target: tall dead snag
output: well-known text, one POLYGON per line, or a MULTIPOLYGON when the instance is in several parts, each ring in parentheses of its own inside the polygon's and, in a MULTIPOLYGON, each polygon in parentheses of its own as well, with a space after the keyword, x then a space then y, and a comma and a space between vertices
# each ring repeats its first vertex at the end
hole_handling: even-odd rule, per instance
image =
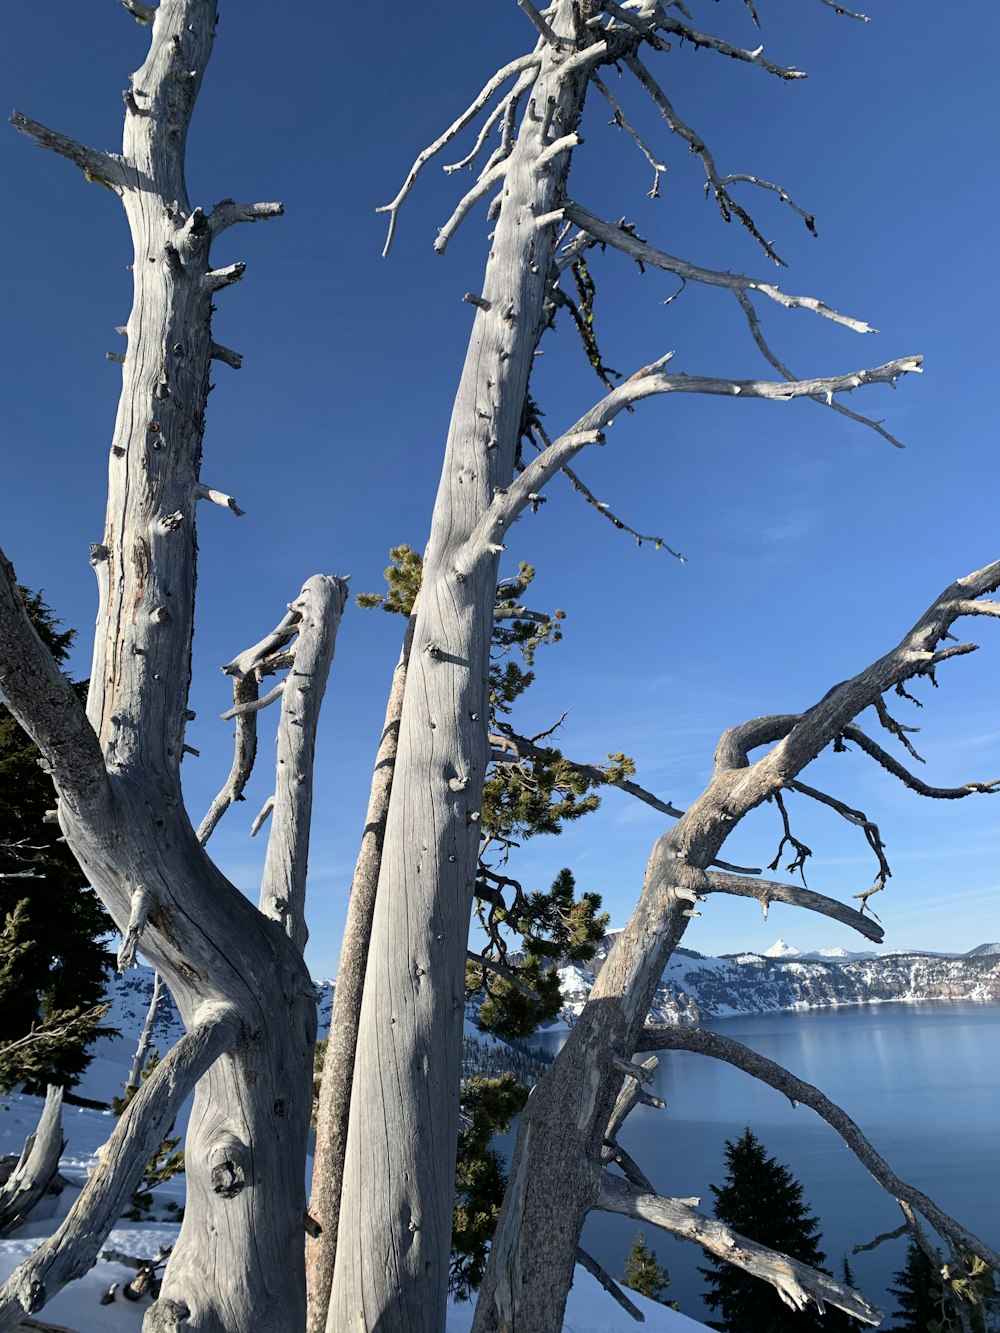
POLYGON ((307 1333, 323 1333, 332 1289, 358 1026, 390 797, 393 784, 401 715, 414 627, 411 614, 390 689, 380 741, 376 756, 360 851, 353 876, 339 964, 317 1110, 316 1143, 309 1206, 310 1216, 320 1229, 307 1240, 307 1333))
MULTIPOLYGON (((566 182, 588 86, 599 68, 625 62, 661 109, 672 131, 684 137, 704 162, 709 185, 724 217, 737 216, 773 259, 776 255, 730 190, 736 177, 721 178, 706 147, 677 116, 637 56, 643 46, 666 49, 665 33, 749 63, 784 80, 801 75, 668 16, 655 0, 555 0, 542 15, 526 0, 518 1, 539 35, 533 50, 503 67, 448 130, 419 155, 389 212, 391 242, 399 210, 424 165, 481 114, 487 117, 464 166, 476 160, 492 127, 499 127, 500 143, 437 236, 439 253, 476 203, 488 199, 496 225, 481 291, 466 298, 474 310, 473 327, 453 411, 425 561, 383 849, 361 1012, 340 1216, 352 1224, 341 1228, 326 1333, 392 1328, 412 1333, 440 1333, 444 1323, 451 1230, 467 939, 479 846, 479 806, 488 756, 487 691, 490 626, 498 563, 507 529, 547 480, 587 445, 604 442, 604 430, 625 407, 654 394, 693 392, 782 400, 809 396, 843 409, 833 395, 919 369, 919 357, 832 378, 798 381, 783 369, 781 382, 723 380, 667 373, 666 358, 642 369, 603 399, 518 476, 518 444, 526 418, 529 375, 536 346, 560 296, 560 274, 589 245, 610 240, 627 249, 626 232, 593 219, 568 198, 566 182)), ((787 296, 775 286, 687 265, 683 276, 732 288, 761 347, 750 291, 865 332, 869 328, 811 299, 787 296)), ((660 268, 682 263, 663 254, 660 268)))
POLYGON ((207 213, 189 203, 184 180, 184 148, 190 117, 216 32, 216 0, 165 0, 158 6, 126 6, 152 28, 148 59, 129 81, 122 154, 98 153, 15 112, 13 124, 40 145, 59 153, 121 198, 132 233, 134 295, 120 404, 110 449, 108 510, 103 540, 91 549, 99 587, 98 631, 86 715, 26 620, 9 562, 0 561, 0 689, 13 714, 39 746, 53 776, 63 834, 124 936, 118 965, 130 966, 140 949, 170 986, 189 1032, 133 1099, 68 1223, 0 1291, 0 1330, 7 1330, 90 1263, 156 1141, 190 1088, 196 1088, 186 1147, 188 1193, 184 1223, 146 1330, 184 1328, 206 1333, 301 1333, 305 1315, 303 1240, 305 1140, 308 1128, 316 997, 302 959, 304 890, 315 727, 347 588, 341 580, 319 575, 306 582, 276 635, 233 672, 244 679, 287 669, 282 695, 277 782, 260 911, 209 860, 183 808, 179 773, 187 721, 196 566, 195 513, 201 499, 238 512, 231 498, 200 480, 202 441, 210 365, 216 359, 237 367, 240 358, 211 338, 213 299, 243 275, 243 264, 212 267, 211 243, 231 225, 280 215, 281 205, 222 202, 207 213))
POLYGON ((535 1089, 522 1116, 511 1179, 474 1322, 475 1333, 522 1333, 561 1326, 582 1223, 592 1208, 623 1213, 687 1238, 772 1283, 791 1305, 831 1303, 872 1324, 882 1313, 845 1287, 733 1234, 696 1211, 691 1200, 660 1199, 643 1171, 617 1147, 617 1134, 626 1116, 643 1097, 650 1064, 634 1064, 633 1053, 663 1046, 698 1050, 729 1061, 821 1113, 900 1206, 911 1225, 921 1216, 945 1242, 955 1263, 971 1253, 1000 1268, 1000 1256, 920 1193, 898 1179, 845 1114, 809 1085, 737 1044, 702 1033, 668 1033, 644 1025, 665 965, 700 901, 717 892, 756 896, 764 905, 777 899, 831 916, 877 942, 883 933, 868 911, 869 896, 883 887, 889 871, 877 825, 840 798, 799 782, 800 772, 824 750, 845 751, 849 742, 919 794, 947 800, 1000 791, 1000 781, 972 782, 957 788, 934 788, 915 777, 859 728, 855 719, 869 707, 889 732, 899 733, 883 698, 889 691, 904 695, 907 681, 933 676, 941 662, 974 651, 975 645, 956 641, 950 630, 962 616, 1000 617, 1000 604, 987 596, 1000 586, 1000 561, 948 586, 896 647, 801 713, 758 718, 729 730, 718 743, 712 780, 693 805, 653 846, 640 901, 609 955, 586 1005, 551 1070, 535 1089), (877 862, 876 883, 860 897, 862 911, 790 884, 773 883, 711 870, 727 837, 745 816, 769 800, 781 805, 783 791, 795 791, 829 807, 863 830, 877 862), (615 1162, 625 1176, 608 1171, 615 1162))

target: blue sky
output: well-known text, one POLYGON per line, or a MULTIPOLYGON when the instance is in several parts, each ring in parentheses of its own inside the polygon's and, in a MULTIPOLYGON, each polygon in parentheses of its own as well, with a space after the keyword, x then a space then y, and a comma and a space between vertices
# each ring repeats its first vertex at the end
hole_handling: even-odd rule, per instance
MULTIPOLYGON (((537 732, 568 708, 565 753, 591 762, 618 748, 635 756, 643 783, 681 805, 699 792, 720 730, 753 714, 801 709, 888 648, 950 579, 997 558, 994 379, 997 296, 993 244, 998 136, 992 95, 1000 22, 995 6, 977 6, 972 35, 949 36, 925 0, 871 0, 872 23, 849 22, 815 0, 760 0, 761 36, 738 0, 696 6, 698 22, 810 74, 791 86, 707 52, 676 49, 649 61, 680 112, 711 145, 720 169, 779 181, 818 218, 818 240, 773 196, 740 195, 790 266, 779 271, 704 198, 699 163, 649 109, 639 88, 609 72, 615 93, 669 168, 653 202, 649 167, 592 94, 571 176, 572 196, 609 220, 626 215, 651 242, 703 265, 745 270, 873 323, 882 333, 861 337, 800 311, 761 310, 767 337, 800 375, 838 373, 922 352, 927 373, 853 398, 908 444, 904 452, 820 407, 680 397, 643 403, 578 470, 626 520, 685 552, 687 566, 620 536, 555 479, 547 505, 513 529, 508 554, 538 566, 534 603, 567 611, 564 642, 539 656, 539 679, 516 722, 537 732)), ((480 282, 489 228, 478 209, 441 259, 431 242, 472 178, 429 169, 407 202, 388 261, 376 206, 392 197, 416 152, 454 118, 494 69, 532 45, 533 31, 512 0, 379 6, 376 19, 337 5, 289 11, 249 0, 225 6, 189 144, 189 197, 206 206, 223 197, 283 200, 287 217, 225 234, 216 261, 248 260, 244 282, 220 295, 215 338, 246 354, 240 374, 219 365, 210 406, 203 478, 235 495, 248 514, 203 513, 192 733, 184 784, 196 820, 228 771, 227 683, 216 668, 260 636, 312 572, 351 573, 355 590, 378 589, 390 544, 424 545, 450 407, 472 314, 460 297, 480 282)), ((106 451, 121 374, 105 357, 129 311, 131 249, 118 201, 8 129, 0 138, 7 205, 2 214, 4 424, 0 540, 18 570, 82 635, 76 671, 86 675, 95 595, 86 550, 102 534, 106 451)), ((901 789, 855 755, 821 760, 812 778, 880 821, 895 875, 879 904, 888 945, 962 950, 1000 936, 1000 798, 933 805, 901 789)), ((343 626, 323 723, 312 864, 309 961, 317 975, 333 973, 373 753, 401 627, 393 617, 352 609, 343 626)), ((54 0, 44 10, 18 3, 6 14, 0 78, 7 104, 100 148, 120 144, 121 88, 143 58, 147 34, 118 7, 54 0)), ((664 308, 677 283, 611 254, 592 260, 604 360, 627 374, 672 349, 678 369, 719 376, 769 376, 733 301, 690 288, 664 308)), ((943 784, 1000 776, 999 629, 977 621, 982 654, 948 665, 918 718, 928 777, 943 784)), ((614 791, 596 816, 521 851, 514 873, 541 887, 566 863, 623 924, 662 821, 614 791)), ((779 934, 802 947, 863 947, 849 932, 792 910, 715 899, 685 939, 704 953, 768 946, 779 934)), ((795 829, 814 849, 809 886, 845 898, 868 887, 875 870, 862 838, 821 811, 801 810, 795 829)), ((572 421, 602 393, 565 319, 545 341, 533 390, 553 431, 572 421)), ((249 823, 271 788, 265 742, 252 794, 218 829, 212 849, 234 881, 252 894, 265 848, 249 840, 249 823)), ((777 814, 767 808, 733 836, 728 859, 766 865, 778 844, 777 814)))

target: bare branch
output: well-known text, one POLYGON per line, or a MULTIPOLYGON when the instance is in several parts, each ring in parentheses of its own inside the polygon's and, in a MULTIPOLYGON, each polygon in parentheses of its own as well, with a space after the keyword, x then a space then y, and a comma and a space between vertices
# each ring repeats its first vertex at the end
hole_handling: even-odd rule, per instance
MULTIPOLYGON (((619 1130, 635 1106, 643 1101, 644 1079, 627 1076, 623 1082, 606 1125, 603 1136, 605 1144, 616 1147, 619 1130)), ((652 1075, 659 1062, 654 1054, 642 1061, 639 1067, 652 1075)), ((660 1107, 666 1106, 661 1100, 660 1107)))
POLYGON ((762 235, 750 214, 728 194, 716 166, 713 154, 698 134, 680 118, 662 89, 637 56, 626 56, 625 62, 650 96, 672 132, 681 137, 701 160, 706 174, 706 191, 710 191, 714 197, 724 221, 729 222, 735 215, 771 260, 784 267, 784 262, 769 241, 762 235))
POLYGON ((924 763, 923 759, 909 740, 907 733, 915 734, 921 729, 900 723, 890 715, 881 695, 873 703, 880 723, 885 730, 896 737, 911 756, 919 762, 924 763))
MULTIPOLYGON (((498 122, 502 120, 501 133, 501 143, 497 151, 503 157, 507 156, 512 145, 513 127, 511 123, 516 114, 517 106, 524 93, 534 83, 535 67, 531 67, 522 73, 509 93, 499 102, 483 125, 470 152, 463 159, 443 167, 445 173, 450 174, 471 166, 483 148, 490 132, 498 122)), ((493 165, 496 159, 491 158, 489 165, 493 165)))
POLYGON ((222 1004, 205 1004, 194 1027, 181 1038, 131 1100, 118 1121, 96 1170, 56 1232, 16 1269, 0 1291, 0 1333, 11 1333, 23 1315, 34 1313, 69 1282, 84 1275, 95 1263, 101 1247, 140 1181, 148 1161, 178 1115, 184 1101, 198 1080, 239 1037, 239 1021, 233 1010, 222 1004))
POLYGON ((651 1223, 682 1239, 694 1241, 706 1251, 772 1285, 786 1304, 796 1310, 804 1310, 812 1301, 823 1314, 828 1303, 869 1324, 878 1325, 885 1311, 868 1303, 861 1295, 825 1274, 743 1236, 702 1213, 685 1201, 665 1198, 642 1190, 625 1180, 605 1172, 601 1177, 597 1208, 651 1223))
POLYGON ((274 811, 275 799, 273 795, 266 799, 260 811, 251 825, 250 834, 254 838, 274 811))
POLYGON ((645 1316, 625 1294, 621 1288, 599 1264, 580 1247, 577 1252, 577 1262, 599 1282, 604 1288, 633 1319, 640 1323, 645 1323, 645 1316))
POLYGON ((282 696, 286 686, 286 680, 279 681, 264 697, 257 697, 256 693, 244 702, 238 703, 221 715, 221 720, 226 721, 260 712, 282 696))
POLYGON ((334 653, 337 632, 349 590, 345 580, 320 574, 307 580, 292 608, 300 617, 293 664, 285 681, 278 729, 274 810, 260 892, 260 911, 278 923, 301 951, 306 943, 305 896, 313 790, 314 751, 319 714, 334 653))
POLYGON ((506 158, 487 170, 459 202, 449 219, 440 229, 434 244, 435 253, 443 254, 450 240, 472 208, 502 182, 506 173, 506 158))
POLYGON ((249 204, 237 204, 233 199, 225 199, 216 204, 208 216, 207 223, 210 235, 214 239, 231 226, 242 223, 250 223, 282 216, 284 212, 284 206, 278 202, 265 202, 249 204))
POLYGON ((787 205, 802 218, 808 230, 816 237, 817 234, 814 215, 798 205, 785 188, 780 185, 746 173, 733 173, 722 178, 721 183, 724 187, 734 183, 746 183, 762 189, 776 193, 781 201, 787 205))
POLYGON ((51 129, 15 110, 10 117, 10 122, 17 130, 33 140, 37 145, 65 157, 83 170, 88 181, 100 184, 120 195, 127 185, 123 161, 116 155, 86 147, 75 140, 51 129))
POLYGON ((658 161, 647 144, 628 120, 622 108, 607 86, 595 73, 591 78, 591 82, 606 99, 613 110, 613 124, 626 132, 633 140, 654 171, 653 185, 649 193, 649 198, 659 198, 659 179, 667 169, 665 165, 658 161))
MULTIPOLYGON (((569 479, 576 493, 580 494, 586 502, 617 529, 626 532, 635 538, 637 545, 641 546, 645 543, 651 543, 655 550, 664 549, 682 564, 687 563, 686 557, 674 549, 660 536, 642 533, 627 523, 615 513, 607 502, 599 501, 594 493, 574 470, 567 465, 559 470, 569 479)), ((537 420, 533 427, 541 436, 544 447, 551 447, 551 442, 537 420)), ((544 450, 532 438, 532 442, 540 453, 544 450)))
POLYGON ((623 226, 605 222, 574 201, 568 201, 563 205, 565 216, 601 243, 610 245, 636 260, 674 274, 684 279, 728 289, 738 294, 750 291, 758 292, 787 309, 805 309, 859 333, 877 333, 876 329, 865 322, 839 313, 816 298, 787 294, 771 283, 739 274, 703 268, 657 249, 623 226))
POLYGON ((881 926, 847 904, 797 885, 730 874, 709 870, 707 876, 710 891, 760 900, 765 916, 772 901, 798 907, 821 914, 848 926, 877 943, 882 941, 884 932, 881 926))
MULTIPOLYGON (((229 509, 237 516, 244 516, 245 512, 236 503, 232 496, 218 490, 199 483, 195 488, 196 497, 201 500, 206 500, 221 507, 229 509)), ((223 350, 213 344, 214 352, 223 350)), ((237 353, 232 353, 232 357, 238 357, 237 353)))
POLYGON ((892 874, 884 850, 884 845, 878 826, 861 811, 853 808, 837 798, 798 781, 789 784, 791 788, 833 809, 845 819, 861 828, 878 861, 879 867, 876 891, 881 891, 892 874))
POLYGON ((152 1041, 154 1026, 161 1006, 167 995, 166 985, 160 973, 157 970, 154 974, 154 985, 143 1029, 139 1039, 126 1082, 125 1088, 138 1089, 142 1083, 142 1073, 152 1041))
POLYGON ((903 358, 875 368, 856 371, 843 376, 788 382, 715 379, 684 374, 669 374, 664 368, 672 353, 635 373, 614 389, 524 469, 507 490, 497 494, 467 543, 472 559, 494 552, 507 528, 551 478, 588 444, 603 443, 603 431, 626 407, 645 398, 672 392, 683 392, 784 401, 853 390, 865 384, 882 383, 894 384, 901 375, 920 371, 922 357, 903 358))
POLYGON ((206 292, 214 293, 240 281, 244 275, 246 267, 245 262, 240 261, 216 270, 209 270, 202 279, 206 292))
POLYGON ((784 80, 795 80, 807 77, 805 72, 789 66, 780 66, 764 58, 762 54, 763 46, 750 50, 737 47, 711 34, 704 33, 671 17, 663 15, 659 18, 657 26, 663 31, 670 33, 697 46, 709 49, 732 58, 752 64, 784 80))
POLYGON ((123 7, 138 21, 143 24, 149 24, 154 21, 156 12, 155 7, 145 3, 144 0, 119 0, 123 7))
MULTIPOLYGON (((790 381, 796 379, 794 373, 775 354, 763 335, 754 305, 746 292, 734 291, 734 295, 746 318, 751 335, 765 359, 790 381)), ((885 428, 883 421, 873 419, 855 412, 833 399, 832 395, 813 398, 813 400, 849 419, 872 429, 896 448, 905 448, 903 444, 885 428)))
POLYGON ((272 632, 259 642, 222 667, 224 673, 235 676, 245 676, 254 671, 268 658, 277 651, 288 645, 296 637, 299 620, 298 613, 290 609, 272 632))
POLYGON ((436 140, 421 152, 413 163, 401 189, 392 201, 376 210, 390 215, 388 234, 383 252, 384 257, 388 255, 394 235, 398 213, 425 164, 445 147, 487 104, 508 79, 529 69, 537 68, 541 61, 540 53, 533 52, 508 63, 495 74, 457 120, 436 140))
POLYGON ((562 43, 547 22, 531 2, 531 0, 517 0, 518 5, 546 43, 556 48, 560 47, 562 43))
POLYGON ((860 21, 866 23, 870 21, 870 17, 864 14, 851 11, 838 3, 838 0, 821 0, 821 3, 833 8, 838 15, 849 17, 860 21))
POLYGON ((871 1175, 891 1196, 920 1212, 939 1235, 960 1248, 975 1254, 1000 1272, 1000 1255, 938 1207, 930 1198, 898 1178, 852 1119, 817 1088, 790 1073, 780 1065, 734 1040, 702 1029, 663 1025, 644 1028, 640 1050, 680 1049, 694 1051, 728 1063, 781 1092, 793 1102, 807 1105, 832 1127, 871 1175))
POLYGON ((851 724, 843 729, 842 738, 853 742, 881 766, 912 790, 923 796, 935 799, 960 799, 972 794, 997 794, 1000 789, 1000 779, 995 780, 970 782, 960 787, 944 788, 931 786, 907 770, 895 759, 874 742, 857 725, 851 724))
POLYGON ((789 819, 782 795, 780 790, 775 792, 773 798, 781 816, 783 827, 783 833, 774 859, 768 868, 774 871, 778 868, 785 844, 789 843, 794 850, 793 860, 784 868, 791 873, 799 871, 804 887, 806 883, 804 869, 806 860, 812 855, 811 849, 793 835, 791 831, 789 819))
POLYGON ((240 711, 242 705, 252 702, 258 697, 259 686, 255 673, 244 676, 236 676, 233 681, 236 726, 233 764, 225 784, 210 806, 197 831, 197 839, 204 846, 219 821, 232 804, 243 799, 243 792, 252 772, 256 756, 257 744, 256 713, 240 711))

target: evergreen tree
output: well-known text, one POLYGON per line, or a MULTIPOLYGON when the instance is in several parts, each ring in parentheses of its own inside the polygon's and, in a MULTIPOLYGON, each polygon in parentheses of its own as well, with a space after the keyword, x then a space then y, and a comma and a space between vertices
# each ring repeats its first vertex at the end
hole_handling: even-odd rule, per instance
MULTIPOLYGON (((767 1155, 763 1146, 748 1128, 736 1142, 726 1141, 727 1182, 721 1187, 713 1186, 715 1217, 747 1237, 822 1270, 825 1258, 820 1246, 819 1224, 803 1201, 803 1189, 786 1167, 767 1155)), ((711 1267, 701 1270, 710 1288, 703 1300, 717 1316, 709 1326, 730 1333, 846 1333, 858 1326, 844 1313, 830 1306, 822 1317, 813 1305, 800 1312, 786 1306, 772 1287, 713 1255, 706 1256, 711 1267)))
POLYGON ((662 1298, 669 1285, 669 1274, 658 1262, 655 1252, 648 1247, 644 1233, 640 1230, 636 1234, 633 1244, 626 1258, 620 1280, 623 1285, 657 1302, 667 1304, 662 1298))
MULTIPOLYGON (((32 1090, 52 1081, 72 1088, 90 1061, 87 1046, 97 1032, 98 1014, 82 1017, 101 1002, 112 957, 102 941, 114 928, 54 825, 45 823, 45 813, 55 804, 51 781, 38 765, 39 753, 5 708, 0 704, 0 976, 4 993, 0 1005, 0 1048, 41 1026, 58 1031, 7 1059, 0 1058, 0 1086, 5 1090, 25 1082, 32 1090)), ((36 632, 61 666, 66 661, 75 631, 64 630, 40 594, 20 589, 36 632)))
POLYGON ((495 1080, 476 1075, 466 1080, 462 1090, 462 1127, 459 1134, 456 1171, 456 1203, 454 1208, 449 1288, 460 1299, 468 1299, 481 1283, 489 1246, 498 1221, 507 1179, 502 1159, 491 1143, 495 1134, 509 1132, 511 1120, 522 1111, 529 1090, 518 1084, 513 1073, 505 1073, 495 1080))
POLYGON ((897 1299, 897 1308, 893 1313, 894 1324, 888 1333, 961 1333, 963 1326, 958 1307, 960 1303, 973 1333, 992 1333, 1000 1321, 1000 1306, 993 1273, 980 1260, 975 1259, 956 1270, 950 1265, 940 1272, 915 1241, 910 1241, 903 1268, 893 1275, 897 1285, 889 1289, 897 1299))

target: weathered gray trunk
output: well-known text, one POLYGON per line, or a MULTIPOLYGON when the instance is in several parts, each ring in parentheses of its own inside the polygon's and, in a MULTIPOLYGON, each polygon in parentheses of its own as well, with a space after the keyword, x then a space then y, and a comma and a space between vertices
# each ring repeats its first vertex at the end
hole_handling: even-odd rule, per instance
POLYGON ((323 1333, 326 1325, 335 1266, 344 1166, 358 1028, 384 838, 398 747, 399 729, 414 627, 412 616, 408 621, 400 656, 393 675, 380 742, 377 750, 361 846, 352 881, 347 917, 339 960, 331 1024, 324 1059, 317 1116, 315 1152, 309 1207, 310 1216, 321 1228, 320 1234, 306 1240, 307 1296, 307 1333, 323 1333))
POLYGON ((27 1219, 31 1211, 43 1196, 55 1177, 64 1142, 61 1123, 63 1088, 49 1085, 44 1106, 36 1129, 28 1136, 19 1159, 14 1163, 13 1168, 0 1183, 0 1236, 8 1235, 27 1219))
MULTIPOLYGON (((60 823, 70 846, 125 937, 119 960, 128 966, 139 947, 167 981, 189 1032, 202 1034, 177 1076, 198 1081, 186 1144, 187 1199, 184 1222, 160 1292, 143 1325, 150 1331, 182 1326, 199 1333, 301 1333, 305 1319, 304 1245, 304 1160, 310 1108, 316 998, 300 952, 314 724, 347 588, 331 578, 310 579, 296 603, 296 672, 283 701, 275 814, 260 912, 220 874, 199 845, 182 803, 179 772, 184 748, 196 574, 195 510, 200 500, 227 502, 199 478, 210 362, 239 359, 211 339, 212 296, 242 275, 242 264, 213 272, 208 255, 213 238, 235 222, 275 216, 281 206, 221 203, 207 216, 188 202, 184 179, 184 145, 191 111, 215 36, 216 0, 163 0, 154 17, 150 54, 127 90, 123 155, 91 151, 20 116, 14 123, 41 144, 70 158, 121 196, 134 242, 134 304, 128 323, 122 394, 109 458, 109 498, 104 539, 92 552, 101 596, 89 701, 90 732, 13 603, 13 573, 4 561, 0 606, 6 660, 0 664, 6 700, 47 757, 58 790, 60 823)), ((0 1330, 80 1270, 97 1233, 113 1224, 119 1194, 134 1170, 138 1139, 123 1130, 79 1203, 80 1234, 61 1237, 23 1267, 0 1296, 0 1330)), ((162 1095, 164 1077, 134 1100, 128 1124, 137 1124, 162 1095)))
POLYGON ((564 76, 560 69, 586 37, 576 5, 560 0, 549 20, 566 47, 546 47, 517 142, 509 159, 500 214, 453 413, 425 563, 380 875, 359 1031, 341 1212, 352 1224, 341 1228, 327 1333, 380 1329, 403 1333, 438 1333, 444 1324, 451 1229, 468 930, 479 844, 479 806, 487 759, 488 659, 501 530, 480 541, 472 538, 496 491, 510 484, 532 358, 540 329, 557 229, 551 214, 561 196, 571 145, 539 166, 545 147, 575 131, 587 82, 582 70, 564 76))
POLYGON ((521 1119, 509 1185, 476 1310, 473 1333, 530 1333, 538 1329, 561 1329, 583 1224, 599 1197, 603 1163, 604 1132, 623 1081, 614 1059, 631 1058, 664 964, 683 929, 683 918, 676 917, 654 934, 649 919, 637 923, 634 915, 601 972, 592 995, 552 1069, 533 1091, 521 1119), (619 969, 611 964, 616 953, 625 973, 612 981, 619 969))

